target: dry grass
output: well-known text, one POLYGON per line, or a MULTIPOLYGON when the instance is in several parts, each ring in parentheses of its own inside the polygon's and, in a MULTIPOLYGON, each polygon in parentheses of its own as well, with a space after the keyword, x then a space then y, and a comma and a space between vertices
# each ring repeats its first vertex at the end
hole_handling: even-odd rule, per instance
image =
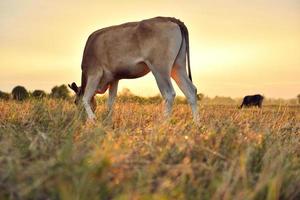
POLYGON ((116 103, 113 121, 102 126, 101 120, 106 112, 105 105, 100 105, 97 110, 99 121, 95 124, 86 124, 82 122, 83 114, 70 102, 47 99, 42 101, 12 102, 0 102, 0 199, 300 199, 300 107, 278 106, 238 110, 236 106, 208 105, 200 107, 201 121, 199 127, 193 124, 189 107, 185 104, 175 105, 172 117, 167 123, 162 117, 162 106, 158 104, 144 104, 120 102, 116 103))

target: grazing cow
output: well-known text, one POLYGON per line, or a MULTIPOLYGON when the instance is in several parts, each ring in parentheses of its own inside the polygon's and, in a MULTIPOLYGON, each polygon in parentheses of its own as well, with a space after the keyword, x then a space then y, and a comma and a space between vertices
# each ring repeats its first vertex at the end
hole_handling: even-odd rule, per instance
POLYGON ((192 81, 190 67, 188 30, 184 23, 177 19, 168 17, 158 17, 136 22, 132 22, 101 29, 91 34, 88 39, 84 50, 81 68, 82 68, 81 87, 79 87, 74 83, 68 86, 76 92, 77 96, 75 103, 81 98, 89 119, 94 119, 95 115, 92 111, 91 105, 94 101, 94 96, 98 93, 102 94, 109 88, 108 108, 109 112, 108 116, 112 115, 112 108, 117 93, 118 81, 121 79, 132 79, 142 77, 151 71, 155 78, 159 89, 165 101, 165 114, 168 116, 171 112, 173 102, 175 96, 175 92, 171 82, 171 77, 173 78, 186 97, 191 107, 194 120, 196 120, 197 114, 197 90, 192 81), (188 76, 186 70, 186 57, 188 65, 188 76))
POLYGON ((254 95, 245 96, 242 103, 240 107, 241 109, 244 106, 248 107, 253 106, 258 106, 260 108, 262 107, 262 103, 264 98, 262 95, 258 94, 254 95))

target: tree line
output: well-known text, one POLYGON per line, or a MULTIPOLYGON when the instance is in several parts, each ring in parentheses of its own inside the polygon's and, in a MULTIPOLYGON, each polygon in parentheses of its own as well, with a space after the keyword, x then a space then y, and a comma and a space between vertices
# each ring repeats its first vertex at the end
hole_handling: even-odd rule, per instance
MULTIPOLYGON (((44 90, 37 89, 33 91, 29 91, 23 86, 18 86, 14 87, 10 94, 8 93, 0 91, 0 100, 7 100, 11 99, 21 101, 32 98, 37 99, 41 99, 47 97, 61 99, 69 99, 71 96, 67 86, 63 84, 59 86, 54 86, 48 95, 44 90)), ((118 95, 117 101, 124 102, 150 103, 161 103, 162 99, 160 95, 149 97, 143 97, 135 95, 128 89, 124 88, 118 95)), ((201 93, 197 95, 198 100, 205 104, 226 104, 230 105, 235 104, 239 104, 242 99, 234 99, 230 97, 221 97, 217 96, 212 98, 208 97, 201 93)), ((300 95, 298 93, 297 98, 288 100, 280 99, 268 99, 264 100, 264 104, 272 105, 283 104, 292 104, 290 105, 300 104, 300 95)), ((186 99, 183 97, 176 97, 175 103, 186 103, 186 99)), ((101 102, 106 101, 107 95, 101 95, 96 99, 101 102)))
POLYGON ((69 91, 66 85, 62 84, 64 85, 56 86, 55 86, 51 89, 51 93, 49 94, 48 94, 43 90, 37 89, 32 92, 28 91, 24 86, 17 86, 12 89, 11 93, 7 93, 2 91, 0 91, 0 99, 4 100, 8 100, 11 99, 19 101, 23 101, 30 98, 41 99, 47 97, 49 97, 61 99, 66 99, 70 97, 69 91))

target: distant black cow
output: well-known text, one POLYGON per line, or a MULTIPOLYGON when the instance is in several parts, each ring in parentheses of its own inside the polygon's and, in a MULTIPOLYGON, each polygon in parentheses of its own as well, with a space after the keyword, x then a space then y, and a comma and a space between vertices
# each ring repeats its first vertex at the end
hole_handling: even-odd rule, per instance
POLYGON ((253 106, 259 106, 257 107, 261 108, 264 97, 262 95, 256 94, 257 95, 253 95, 245 96, 242 103, 240 107, 241 109, 244 106, 248 107, 253 106))

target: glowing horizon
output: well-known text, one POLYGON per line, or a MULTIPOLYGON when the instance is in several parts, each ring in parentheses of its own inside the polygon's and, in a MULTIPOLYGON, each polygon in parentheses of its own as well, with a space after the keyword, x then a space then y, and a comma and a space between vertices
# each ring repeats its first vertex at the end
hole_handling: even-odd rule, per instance
MULTIPOLYGON (((0 70, 0 90, 10 92, 15 85, 24 85, 28 90, 41 89, 48 91, 55 85, 65 84, 75 81, 80 84, 82 52, 88 35, 94 31, 101 28, 131 21, 137 21, 157 16, 171 16, 182 20, 188 27, 190 34, 191 67, 194 83, 200 92, 210 96, 222 96, 241 97, 248 94, 261 93, 268 97, 295 98, 300 92, 300 2, 295 0, 270 0, 260 1, 256 0, 247 2, 228 0, 230 1, 206 1, 192 0, 175 2, 170 0, 145 2, 135 0, 102 2, 93 0, 88 2, 63 0, 58 3, 52 2, 43 2, 35 0, 23 2, 12 0, 10 1, 0 2, 0 70)), ((133 80, 120 80, 119 92, 125 87, 137 95, 150 96, 160 93, 151 73, 144 77, 133 80), (138 89, 133 85, 139 85, 138 89)), ((177 94, 182 95, 177 86, 173 83, 177 94)))

